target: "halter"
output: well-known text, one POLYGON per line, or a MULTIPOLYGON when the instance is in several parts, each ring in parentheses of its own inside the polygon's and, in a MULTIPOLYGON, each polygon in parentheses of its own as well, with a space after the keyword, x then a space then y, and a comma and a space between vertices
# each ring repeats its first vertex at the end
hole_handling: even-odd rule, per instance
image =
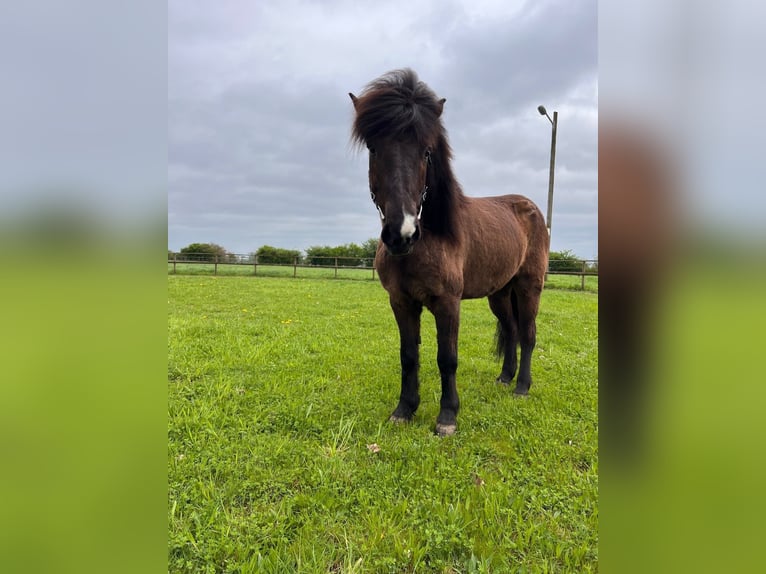
MULTIPOLYGON (((428 187, 427 183, 424 183, 423 191, 422 191, 418 207, 417 220, 420 221, 424 203, 427 197, 428 187)), ((370 189, 370 195, 373 202, 379 213, 381 221, 385 221, 385 216, 381 208, 377 202, 375 193, 370 189)), ((432 165, 431 152, 427 150, 425 158, 428 166, 432 165)), ((428 177, 427 172, 426 173, 426 182, 428 177)))

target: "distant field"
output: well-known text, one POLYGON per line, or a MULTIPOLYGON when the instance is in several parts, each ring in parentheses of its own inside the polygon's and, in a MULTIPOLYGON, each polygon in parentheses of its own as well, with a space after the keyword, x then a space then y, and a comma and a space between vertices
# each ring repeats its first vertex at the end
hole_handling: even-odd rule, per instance
MULTIPOLYGON (((377 281, 377 273, 373 279, 373 272, 371 268, 338 268, 336 272, 334 268, 298 267, 296 271, 293 266, 259 265, 257 267, 257 276, 270 277, 293 277, 294 273, 300 278, 332 278, 377 281)), ((194 275, 213 276, 216 272, 215 264, 187 263, 176 263, 176 275, 194 275)), ((546 285, 558 289, 581 289, 581 278, 577 276, 557 275, 549 275, 546 285)), ((217 271, 217 276, 254 276, 254 265, 232 264, 218 264, 217 271)), ((585 291, 598 292, 598 276, 587 276, 585 280, 585 291)), ((168 262, 168 273, 173 275, 173 264, 168 262)))
POLYGON ((400 427, 385 422, 397 401, 399 389, 398 334, 385 292, 376 281, 333 281, 301 278, 308 270, 298 268, 299 278, 169 275, 168 282, 169 316, 168 396, 169 572, 196 572, 589 572, 598 570, 597 294, 555 289, 544 291, 538 323, 538 346, 533 362, 534 383, 528 400, 513 399, 510 389, 493 382, 501 366, 492 358, 494 322, 485 299, 463 302, 459 348, 458 387, 462 404, 456 436, 439 439, 433 433, 440 392, 433 318, 424 312, 421 370, 421 405, 413 423, 400 427))

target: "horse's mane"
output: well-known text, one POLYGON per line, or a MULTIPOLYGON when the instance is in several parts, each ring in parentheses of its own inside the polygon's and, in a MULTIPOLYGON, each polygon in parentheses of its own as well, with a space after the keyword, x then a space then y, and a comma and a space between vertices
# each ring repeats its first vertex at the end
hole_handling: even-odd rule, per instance
POLYGON ((439 119, 441 104, 433 91, 423 82, 419 80, 416 73, 409 69, 390 71, 368 84, 356 101, 356 117, 353 127, 352 138, 360 147, 372 140, 383 138, 410 137, 425 145, 443 133, 443 128, 439 119))
POLYGON ((429 196, 424 205, 422 219, 425 229, 444 235, 454 235, 454 208, 463 201, 464 196, 451 171, 450 162, 452 154, 440 116, 444 101, 438 99, 434 92, 409 68, 389 72, 369 83, 355 101, 356 115, 352 130, 352 140, 359 148, 376 139, 403 138, 413 138, 423 146, 435 144, 432 151, 432 166, 429 170, 429 196))

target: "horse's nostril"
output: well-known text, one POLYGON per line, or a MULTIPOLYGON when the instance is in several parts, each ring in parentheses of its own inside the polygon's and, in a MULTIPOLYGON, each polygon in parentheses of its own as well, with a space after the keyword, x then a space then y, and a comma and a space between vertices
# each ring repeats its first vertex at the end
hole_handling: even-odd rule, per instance
POLYGON ((381 239, 384 244, 390 247, 396 247, 396 236, 390 232, 389 226, 385 226, 382 231, 381 235, 381 239))
POLYGON ((381 240, 382 240, 384 244, 390 244, 391 240, 391 235, 390 230, 388 225, 387 225, 383 227, 381 234, 381 240))

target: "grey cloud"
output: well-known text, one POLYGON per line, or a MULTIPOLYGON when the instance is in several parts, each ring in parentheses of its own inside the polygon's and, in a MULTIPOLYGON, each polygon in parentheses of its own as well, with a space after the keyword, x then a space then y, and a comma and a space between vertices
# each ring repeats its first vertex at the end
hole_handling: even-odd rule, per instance
POLYGON ((438 93, 447 98, 444 119, 455 154, 455 172, 469 195, 526 194, 545 208, 551 127, 534 109, 539 102, 560 111, 553 249, 572 249, 584 256, 594 255, 596 234, 595 3, 525 4, 516 10, 503 2, 427 3, 395 2, 365 6, 352 2, 301 2, 295 0, 278 5, 225 3, 191 7, 188 3, 172 2, 169 9, 168 166, 169 247, 177 249, 192 241, 217 241, 232 251, 247 252, 265 243, 300 249, 319 243, 361 242, 379 233, 379 225, 367 192, 366 155, 353 150, 348 139, 353 112, 348 96, 385 71, 410 66, 438 93))

